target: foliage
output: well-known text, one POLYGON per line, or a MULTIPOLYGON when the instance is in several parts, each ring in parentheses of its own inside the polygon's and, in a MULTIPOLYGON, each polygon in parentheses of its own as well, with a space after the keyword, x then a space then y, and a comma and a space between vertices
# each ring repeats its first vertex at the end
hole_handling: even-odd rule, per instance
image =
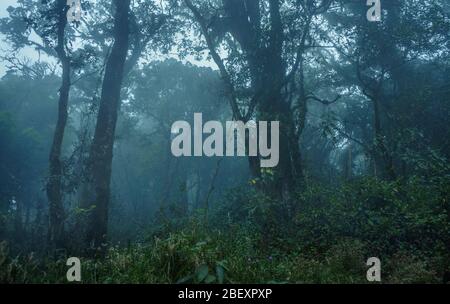
MULTIPOLYGON (((299 206, 296 212, 294 226, 284 235, 263 235, 268 232, 259 221, 268 222, 263 212, 270 212, 271 207, 261 207, 263 201, 257 191, 252 190, 239 192, 233 191, 236 200, 245 205, 241 209, 247 211, 247 216, 235 212, 232 205, 237 203, 229 200, 229 208, 217 209, 212 219, 228 218, 224 221, 214 221, 214 228, 205 227, 202 217, 194 218, 175 229, 169 229, 151 233, 146 241, 126 246, 116 245, 109 248, 105 257, 97 259, 82 258, 83 282, 104 283, 239 283, 366 283, 365 273, 367 269, 365 262, 371 255, 382 259, 382 278, 384 283, 439 283, 444 271, 450 267, 448 250, 450 230, 447 199, 449 180, 443 180, 441 185, 430 185, 416 177, 405 181, 388 182, 370 178, 364 178, 347 184, 339 189, 326 188, 322 185, 312 185, 297 197, 299 206), (248 203, 242 202, 245 196, 248 203), (222 210, 229 210, 225 215, 222 210)), ((65 282, 66 267, 63 258, 56 260, 46 258, 39 260, 33 255, 9 258, 3 243, 1 258, 1 280, 7 282, 65 282)))
POLYGON ((376 256, 382 260, 382 283, 436 283, 450 270, 450 164, 450 13, 448 0, 385 1, 380 22, 367 22, 365 1, 333 0, 283 1, 253 0, 243 1, 133 0, 128 18, 130 31, 123 80, 108 86, 110 68, 119 31, 114 30, 117 1, 82 1, 83 15, 80 21, 66 25, 63 13, 67 1, 17 0, 0 19, 0 32, 6 41, 0 55, 5 72, 0 81, 0 282, 65 282, 66 257, 81 256, 83 282, 102 283, 267 283, 365 283, 366 258, 376 256), (280 122, 279 166, 261 169, 258 157, 174 157, 171 152, 172 124, 180 119, 192 123, 193 113, 202 113, 203 120, 275 120, 280 122), (57 119, 61 79, 57 50, 62 41, 71 65, 68 118, 61 147, 61 219, 64 241, 51 244, 48 203, 44 186, 49 180, 49 154, 57 119), (99 113, 108 113, 108 153, 93 153, 92 142, 102 123, 99 113), (85 234, 108 238, 99 245, 86 242, 85 234), (104 95, 109 91, 121 97, 120 107, 104 95), (94 164, 105 164, 103 174, 89 174, 94 164), (101 202, 89 194, 106 186, 101 202), (93 175, 105 179, 99 187, 90 187, 93 175), (105 213, 95 222, 89 220, 101 207, 105 213), (99 102, 115 107, 100 111, 99 102), (99 156, 99 162, 88 161, 91 154, 99 156), (58 25, 65 25, 65 32, 58 32, 58 25))

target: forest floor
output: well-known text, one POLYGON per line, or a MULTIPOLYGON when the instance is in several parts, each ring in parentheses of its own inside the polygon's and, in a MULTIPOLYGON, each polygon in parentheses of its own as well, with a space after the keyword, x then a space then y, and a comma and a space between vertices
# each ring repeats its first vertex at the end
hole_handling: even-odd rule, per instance
MULTIPOLYGON (((96 258, 81 257, 82 283, 357 283, 367 283, 368 259, 375 256, 381 263, 381 283, 442 283, 442 277, 450 270, 449 245, 450 230, 448 210, 448 178, 431 182, 418 179, 389 182, 368 178, 364 178, 335 189, 314 185, 298 195, 299 206, 291 223, 283 220, 283 205, 256 191, 234 191, 221 202, 221 207, 210 213, 209 223, 214 223, 214 227, 205 223, 203 216, 194 216, 175 222, 160 224, 139 241, 126 246, 119 244, 109 245, 104 255, 96 258)), ((10 254, 5 241, 0 247, 0 282, 15 283, 66 283, 67 262, 68 255, 56 259, 47 255, 34 253, 10 254)))

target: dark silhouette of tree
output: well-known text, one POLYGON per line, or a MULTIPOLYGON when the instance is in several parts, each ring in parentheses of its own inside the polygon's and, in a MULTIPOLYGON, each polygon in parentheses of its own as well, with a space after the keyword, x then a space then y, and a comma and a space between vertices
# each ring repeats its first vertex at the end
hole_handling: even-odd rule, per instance
MULTIPOLYGON (((235 119, 246 121, 253 118, 259 120, 280 121, 280 158, 278 166, 274 168, 275 178, 265 189, 270 193, 277 193, 282 197, 288 197, 295 187, 303 183, 303 169, 299 147, 299 139, 305 125, 307 95, 304 91, 303 70, 304 53, 312 43, 311 24, 313 18, 325 12, 333 1, 315 1, 283 3, 277 0, 267 1, 245 1, 229 0, 219 1, 212 5, 203 2, 197 6, 190 0, 184 2, 192 13, 205 40, 211 56, 219 68, 222 78, 225 83, 233 114, 235 119), (221 58, 218 49, 221 45, 230 53, 227 63, 221 58)), ((262 177, 258 157, 249 157, 250 168, 256 178, 262 177)))
POLYGON ((108 208, 110 200, 110 185, 114 138, 118 113, 120 106, 120 98, 126 58, 129 48, 129 30, 130 0, 115 0, 114 33, 114 42, 108 60, 106 64, 98 113, 94 136, 92 143, 88 162, 89 194, 95 207, 93 209, 88 222, 86 241, 93 246, 99 246, 105 242, 106 238, 108 218, 108 208))
MULTIPOLYGON (((30 46, 41 52, 45 52, 47 55, 56 57, 60 62, 62 69, 61 84, 59 92, 57 119, 49 156, 49 174, 46 186, 46 190, 49 203, 49 231, 48 238, 53 247, 64 247, 64 223, 65 219, 63 201, 63 166, 61 158, 62 145, 68 116, 68 109, 69 93, 71 85, 71 56, 68 51, 66 30, 67 20, 67 1, 63 0, 48 2, 30 0, 19 1, 19 6, 10 10, 10 17, 2 19, 1 26, 1 31, 7 35, 15 50, 30 46), (32 31, 42 39, 42 44, 29 37, 32 31)), ((10 63, 17 65, 17 57, 13 55, 6 58, 10 63)), ((25 65, 20 65, 19 69, 31 69, 25 65)))
POLYGON ((65 128, 67 123, 69 94, 71 84, 70 81, 70 58, 67 54, 66 49, 66 42, 65 29, 67 22, 67 6, 65 0, 58 0, 56 5, 57 19, 57 43, 55 50, 62 67, 62 83, 59 91, 58 112, 58 116, 49 157, 49 176, 46 188, 49 204, 49 239, 58 248, 63 246, 64 242, 64 216, 62 180, 62 174, 61 151, 64 135, 65 128))

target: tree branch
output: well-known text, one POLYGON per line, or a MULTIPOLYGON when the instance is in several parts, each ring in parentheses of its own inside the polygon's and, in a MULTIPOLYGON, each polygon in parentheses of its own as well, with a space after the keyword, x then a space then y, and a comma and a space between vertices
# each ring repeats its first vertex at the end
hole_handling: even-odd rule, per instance
POLYGON ((190 0, 184 0, 185 4, 193 13, 195 18, 199 24, 201 28, 202 33, 205 39, 211 55, 214 61, 218 67, 222 78, 224 81, 227 88, 231 106, 233 114, 238 120, 242 120, 243 116, 239 109, 237 102, 237 99, 234 86, 231 78, 228 72, 222 59, 219 55, 216 50, 213 42, 208 32, 208 29, 206 21, 199 11, 192 3, 190 0))
POLYGON ((306 100, 308 100, 310 99, 318 102, 324 104, 322 105, 327 105, 327 106, 332 104, 336 102, 342 97, 341 95, 337 95, 333 100, 322 99, 311 93, 312 94, 310 94, 306 96, 306 100))

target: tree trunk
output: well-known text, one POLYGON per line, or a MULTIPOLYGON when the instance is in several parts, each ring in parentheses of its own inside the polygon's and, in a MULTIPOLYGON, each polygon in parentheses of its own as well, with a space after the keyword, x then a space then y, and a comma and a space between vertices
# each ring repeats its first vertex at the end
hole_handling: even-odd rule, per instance
POLYGON ((375 150, 374 153, 376 170, 381 174, 383 178, 394 179, 396 178, 396 174, 393 165, 393 160, 391 155, 388 149, 386 144, 386 140, 383 134, 381 124, 381 115, 379 106, 379 101, 376 96, 373 100, 374 122, 374 146, 375 150))
MULTIPOLYGON (((209 31, 211 27, 199 11, 190 0, 185 0, 185 4, 193 12, 194 16, 199 24, 206 41, 212 57, 219 68, 222 78, 226 85, 234 117, 241 120, 250 119, 255 112, 259 120, 271 121, 276 120, 280 122, 280 157, 278 166, 273 169, 276 176, 276 182, 270 182, 269 187, 262 185, 268 193, 287 194, 294 188, 297 182, 297 177, 301 177, 301 171, 300 153, 298 145, 298 140, 303 127, 297 127, 290 104, 281 92, 287 80, 286 72, 287 64, 283 56, 283 44, 285 37, 281 15, 280 0, 272 0, 268 1, 270 27, 267 39, 261 35, 264 31, 261 22, 261 7, 259 1, 223 0, 222 5, 226 17, 222 17, 221 25, 233 36, 242 48, 244 58, 249 67, 253 104, 246 114, 242 114, 236 101, 237 97, 236 91, 230 76, 223 61, 220 57, 215 48, 214 40, 209 31)), ((251 173, 256 178, 261 177, 260 161, 259 157, 249 157, 248 161, 251 173)))
POLYGON ((124 71, 124 66, 129 46, 129 24, 130 0, 114 0, 116 8, 114 30, 114 44, 106 65, 103 83, 99 109, 95 131, 89 158, 89 188, 90 194, 93 198, 93 204, 95 205, 89 219, 86 240, 89 244, 96 247, 105 242, 106 238, 108 218, 108 209, 110 198, 110 185, 114 138, 118 113, 120 106, 120 94, 124 71))
POLYGON ((65 49, 65 28, 67 23, 67 19, 66 15, 67 9, 65 0, 59 0, 57 4, 57 9, 59 13, 59 17, 57 31, 57 45, 55 49, 62 66, 62 83, 59 91, 58 112, 58 116, 49 157, 49 176, 46 187, 47 196, 49 201, 49 241, 52 247, 58 248, 64 246, 64 216, 62 186, 62 176, 61 151, 68 114, 68 103, 70 87, 70 60, 67 55, 65 49))

